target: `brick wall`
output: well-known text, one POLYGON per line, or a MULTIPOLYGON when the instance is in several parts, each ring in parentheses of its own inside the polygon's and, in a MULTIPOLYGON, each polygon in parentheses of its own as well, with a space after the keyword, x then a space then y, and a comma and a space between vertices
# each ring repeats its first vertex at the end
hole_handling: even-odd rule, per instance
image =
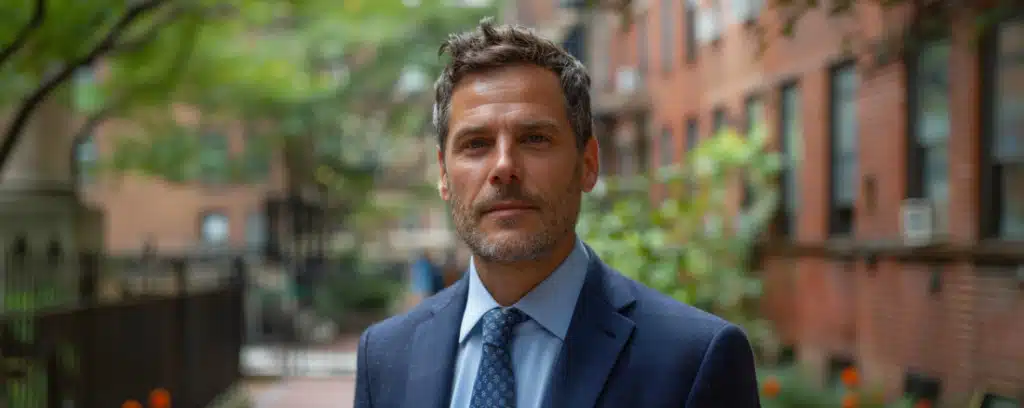
MULTIPOLYGON (((872 267, 863 262, 805 258, 769 258, 765 265, 766 291, 764 310, 777 324, 784 341, 797 347, 798 358, 823 374, 830 357, 850 357, 871 378, 884 381, 890 393, 901 393, 904 376, 911 370, 941 379, 943 403, 960 407, 978 387, 1010 397, 1024 397, 1024 298, 1010 267, 982 267, 963 262, 932 266, 886 259, 872 267)), ((686 119, 698 118, 702 139, 711 133, 713 110, 723 106, 738 126, 746 97, 759 94, 764 102, 767 131, 777 135, 780 89, 788 81, 799 81, 803 139, 797 241, 813 243, 827 242, 830 177, 829 73, 841 61, 843 33, 853 29, 872 36, 882 31, 880 11, 866 7, 858 12, 865 18, 854 20, 829 19, 823 12, 812 12, 799 22, 794 38, 774 40, 764 54, 757 58, 749 29, 743 24, 728 24, 719 41, 701 46, 693 63, 686 62, 686 33, 681 2, 669 2, 667 11, 660 1, 641 2, 636 15, 672 15, 672 67, 666 71, 661 60, 661 18, 647 19, 648 71, 644 74, 651 124, 647 136, 649 158, 655 163, 664 148, 674 149, 673 157, 682 158, 686 119), (674 144, 663 147, 659 137, 663 126, 672 130, 674 144)), ((874 203, 868 203, 862 188, 858 193, 855 205, 854 239, 889 242, 900 238, 900 205, 906 194, 907 80, 903 63, 896 63, 860 75, 857 97, 859 186, 867 176, 875 179, 874 203)), ((951 108, 949 233, 954 243, 978 243, 981 72, 977 47, 971 44, 975 28, 965 23, 953 26, 951 66, 951 108)), ((608 53, 611 84, 595 83, 595 98, 614 85, 616 69, 637 66, 637 26, 614 30, 608 44, 590 44, 595 51, 608 53)), ((607 140, 627 141, 635 137, 634 113, 622 111, 608 115, 618 120, 607 140)), ((761 22, 769 26, 779 22, 771 13, 762 13, 761 22)), ((516 3, 551 3, 540 0, 521 0, 516 3)))

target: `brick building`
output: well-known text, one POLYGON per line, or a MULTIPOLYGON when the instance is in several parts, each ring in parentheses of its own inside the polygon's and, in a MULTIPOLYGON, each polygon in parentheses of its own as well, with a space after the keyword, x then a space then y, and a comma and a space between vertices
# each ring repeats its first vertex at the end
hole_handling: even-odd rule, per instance
MULTIPOLYGON (((949 36, 924 45, 904 60, 867 70, 869 55, 855 59, 843 53, 843 34, 856 31, 870 38, 883 32, 881 12, 865 7, 858 20, 827 17, 823 10, 814 10, 800 21, 792 38, 774 39, 759 57, 751 22, 774 25, 779 17, 757 0, 686 2, 675 0, 633 0, 629 26, 618 13, 573 8, 575 1, 510 0, 503 20, 531 26, 577 55, 592 70, 596 137, 601 141, 605 174, 632 174, 681 159, 687 149, 722 126, 744 127, 761 122, 786 161, 780 180, 783 197, 778 221, 767 240, 765 313, 776 322, 785 343, 791 345, 798 359, 825 377, 852 363, 868 377, 884 381, 890 393, 909 391, 958 408, 971 398, 988 398, 984 404, 994 404, 998 398, 1024 399, 1024 194, 1024 19, 1003 21, 974 46, 974 27, 964 21, 952 25, 949 36), (905 244, 904 211, 919 208, 934 214, 934 228, 924 248, 905 244)), ((735 207, 742 204, 739 185, 733 193, 735 207)))
MULTIPOLYGON (((235 121, 216 121, 203 118, 199 112, 179 106, 175 108, 177 121, 182 125, 201 129, 199 166, 202 174, 225 174, 224 169, 241 159, 247 178, 241 182, 208 177, 182 182, 172 182, 129 174, 115 178, 90 171, 94 164, 115 152, 117 139, 129 125, 118 121, 106 121, 88 138, 79 142, 74 151, 78 186, 84 201, 104 211, 103 241, 106 249, 117 254, 137 254, 149 243, 159 252, 167 254, 197 254, 211 250, 258 253, 272 240, 273 225, 288 225, 268 214, 268 203, 279 201, 288 196, 288 177, 281 151, 262 149, 246 128, 235 121)), ((368 255, 401 260, 426 247, 435 247, 440 253, 454 248, 454 243, 441 200, 437 199, 412 208, 385 224, 381 234, 359 238, 373 243, 366 248, 368 255)), ((410 187, 435 181, 437 176, 433 138, 425 135, 386 152, 378 165, 389 170, 380 174, 375 185, 374 198, 382 206, 413 202, 408 195, 410 187)), ((327 242, 344 244, 352 239, 345 231, 333 228, 327 242)), ((307 201, 316 202, 315 191, 303 191, 307 201)))

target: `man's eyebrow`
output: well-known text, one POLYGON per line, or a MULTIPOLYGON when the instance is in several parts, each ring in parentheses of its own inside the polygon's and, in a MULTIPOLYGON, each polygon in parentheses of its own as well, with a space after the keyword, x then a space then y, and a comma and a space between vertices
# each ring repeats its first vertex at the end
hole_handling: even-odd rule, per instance
POLYGON ((533 130, 537 131, 544 130, 558 130, 558 124, 552 120, 540 119, 538 120, 533 120, 523 121, 515 124, 515 127, 525 130, 533 130))
POLYGON ((482 124, 469 124, 458 127, 453 134, 452 138, 456 140, 466 135, 477 134, 486 132, 488 127, 482 124))

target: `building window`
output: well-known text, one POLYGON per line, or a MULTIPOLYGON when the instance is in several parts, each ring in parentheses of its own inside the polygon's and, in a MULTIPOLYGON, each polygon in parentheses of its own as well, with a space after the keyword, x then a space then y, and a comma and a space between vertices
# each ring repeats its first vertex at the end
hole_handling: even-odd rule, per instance
POLYGON ((831 165, 830 174, 831 190, 829 218, 829 234, 835 236, 847 236, 853 233, 854 206, 857 193, 858 156, 857 147, 858 137, 856 99, 858 80, 854 63, 836 66, 831 72, 830 85, 830 125, 831 165))
POLYGON ((674 55, 673 51, 675 46, 674 28, 672 7, 675 1, 671 0, 661 0, 660 20, 659 27, 661 34, 660 44, 662 68, 666 74, 672 71, 674 60, 674 55))
POLYGON ((908 65, 908 103, 907 178, 907 197, 912 198, 927 198, 938 212, 937 219, 944 220, 949 196, 949 153, 948 144, 950 133, 950 44, 947 40, 924 45, 908 65))
POLYGON ((227 182, 229 178, 230 155, 227 137, 223 134, 209 132, 204 134, 200 138, 200 154, 199 159, 200 173, 203 183, 218 184, 227 182))
POLYGON ((246 128, 245 159, 245 172, 249 180, 256 182, 262 182, 268 179, 270 172, 271 153, 267 143, 267 138, 260 137, 250 128, 246 128))
MULTIPOLYGON (((764 119, 764 107, 761 98, 755 96, 751 96, 746 99, 744 113, 744 136, 749 140, 754 131, 763 131, 764 119)), ((753 196, 752 187, 749 182, 745 180, 743 186, 742 207, 748 210, 752 204, 753 196)))
POLYGON ((267 244, 267 239, 269 232, 266 213, 263 211, 256 210, 249 213, 246 218, 245 233, 246 244, 249 249, 263 249, 267 244))
POLYGON ((691 152, 696 148, 699 143, 699 121, 695 118, 691 118, 686 120, 686 142, 685 149, 687 153, 691 152))
POLYGON ((228 243, 230 236, 230 224, 228 216, 221 212, 212 211, 203 213, 200 217, 200 240, 203 244, 210 245, 224 245, 228 243))
POLYGON ((760 97, 756 96, 751 96, 746 99, 745 104, 745 115, 744 119, 745 133, 748 137, 753 131, 758 130, 764 125, 764 106, 760 97))
POLYGON ((779 175, 780 185, 780 204, 775 229, 780 236, 792 236, 796 231, 800 192, 799 181, 802 140, 800 89, 796 82, 784 86, 781 90, 779 116, 779 146, 782 157, 782 164, 779 175))
POLYGON ((74 151, 76 178, 81 185, 92 183, 95 179, 99 159, 98 150, 93 135, 89 135, 76 143, 74 151))
POLYGON ((647 73, 648 65, 648 22, 649 14, 645 13, 637 19, 636 29, 637 53, 638 74, 644 77, 647 73))
POLYGON ((715 109, 712 114, 712 136, 719 136, 726 128, 728 124, 727 112, 724 108, 720 107, 715 109))
POLYGON ((659 142, 660 161, 659 166, 664 167, 672 165, 674 161, 674 148, 673 137, 671 129, 669 126, 664 126, 661 133, 661 139, 659 142))
POLYGON ((687 63, 694 63, 696 59, 698 47, 698 21, 697 17, 699 6, 695 0, 688 0, 684 2, 684 18, 685 40, 685 54, 687 63))
MULTIPOLYGON (((699 121, 695 118, 690 118, 686 120, 685 149, 686 154, 689 155, 696 149, 699 144, 700 131, 699 126, 699 121)), ((692 180, 688 180, 686 183, 686 190, 692 193, 694 188, 694 184, 692 180)), ((684 164, 691 169, 692 163, 688 162, 684 164)))
POLYGON ((983 76, 987 81, 982 112, 987 115, 983 137, 983 154, 982 223, 984 236, 1015 241, 1024 240, 1024 189, 1020 188, 1024 183, 1024 130, 1024 19, 1004 21, 996 27, 985 64, 988 71, 983 76))
POLYGON ((637 134, 634 143, 636 159, 636 175, 640 175, 645 174, 657 165, 652 165, 649 154, 650 142, 653 137, 651 130, 651 116, 647 112, 636 116, 635 122, 637 134))

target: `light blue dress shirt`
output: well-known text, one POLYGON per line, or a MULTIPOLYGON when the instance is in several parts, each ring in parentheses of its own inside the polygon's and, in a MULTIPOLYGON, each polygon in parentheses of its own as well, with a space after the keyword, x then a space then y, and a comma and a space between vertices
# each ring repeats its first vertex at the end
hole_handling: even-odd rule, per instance
MULTIPOLYGON (((581 241, 577 240, 575 248, 566 259, 550 276, 513 305, 531 318, 515 328, 511 346, 513 369, 516 381, 517 408, 540 408, 544 402, 553 366, 557 360, 574 312, 587 272, 589 257, 581 241)), ((483 285, 471 261, 467 304, 462 318, 459 336, 459 347, 455 368, 451 403, 449 408, 469 408, 474 384, 482 352, 481 329, 478 323, 486 312, 500 306, 483 285)))

